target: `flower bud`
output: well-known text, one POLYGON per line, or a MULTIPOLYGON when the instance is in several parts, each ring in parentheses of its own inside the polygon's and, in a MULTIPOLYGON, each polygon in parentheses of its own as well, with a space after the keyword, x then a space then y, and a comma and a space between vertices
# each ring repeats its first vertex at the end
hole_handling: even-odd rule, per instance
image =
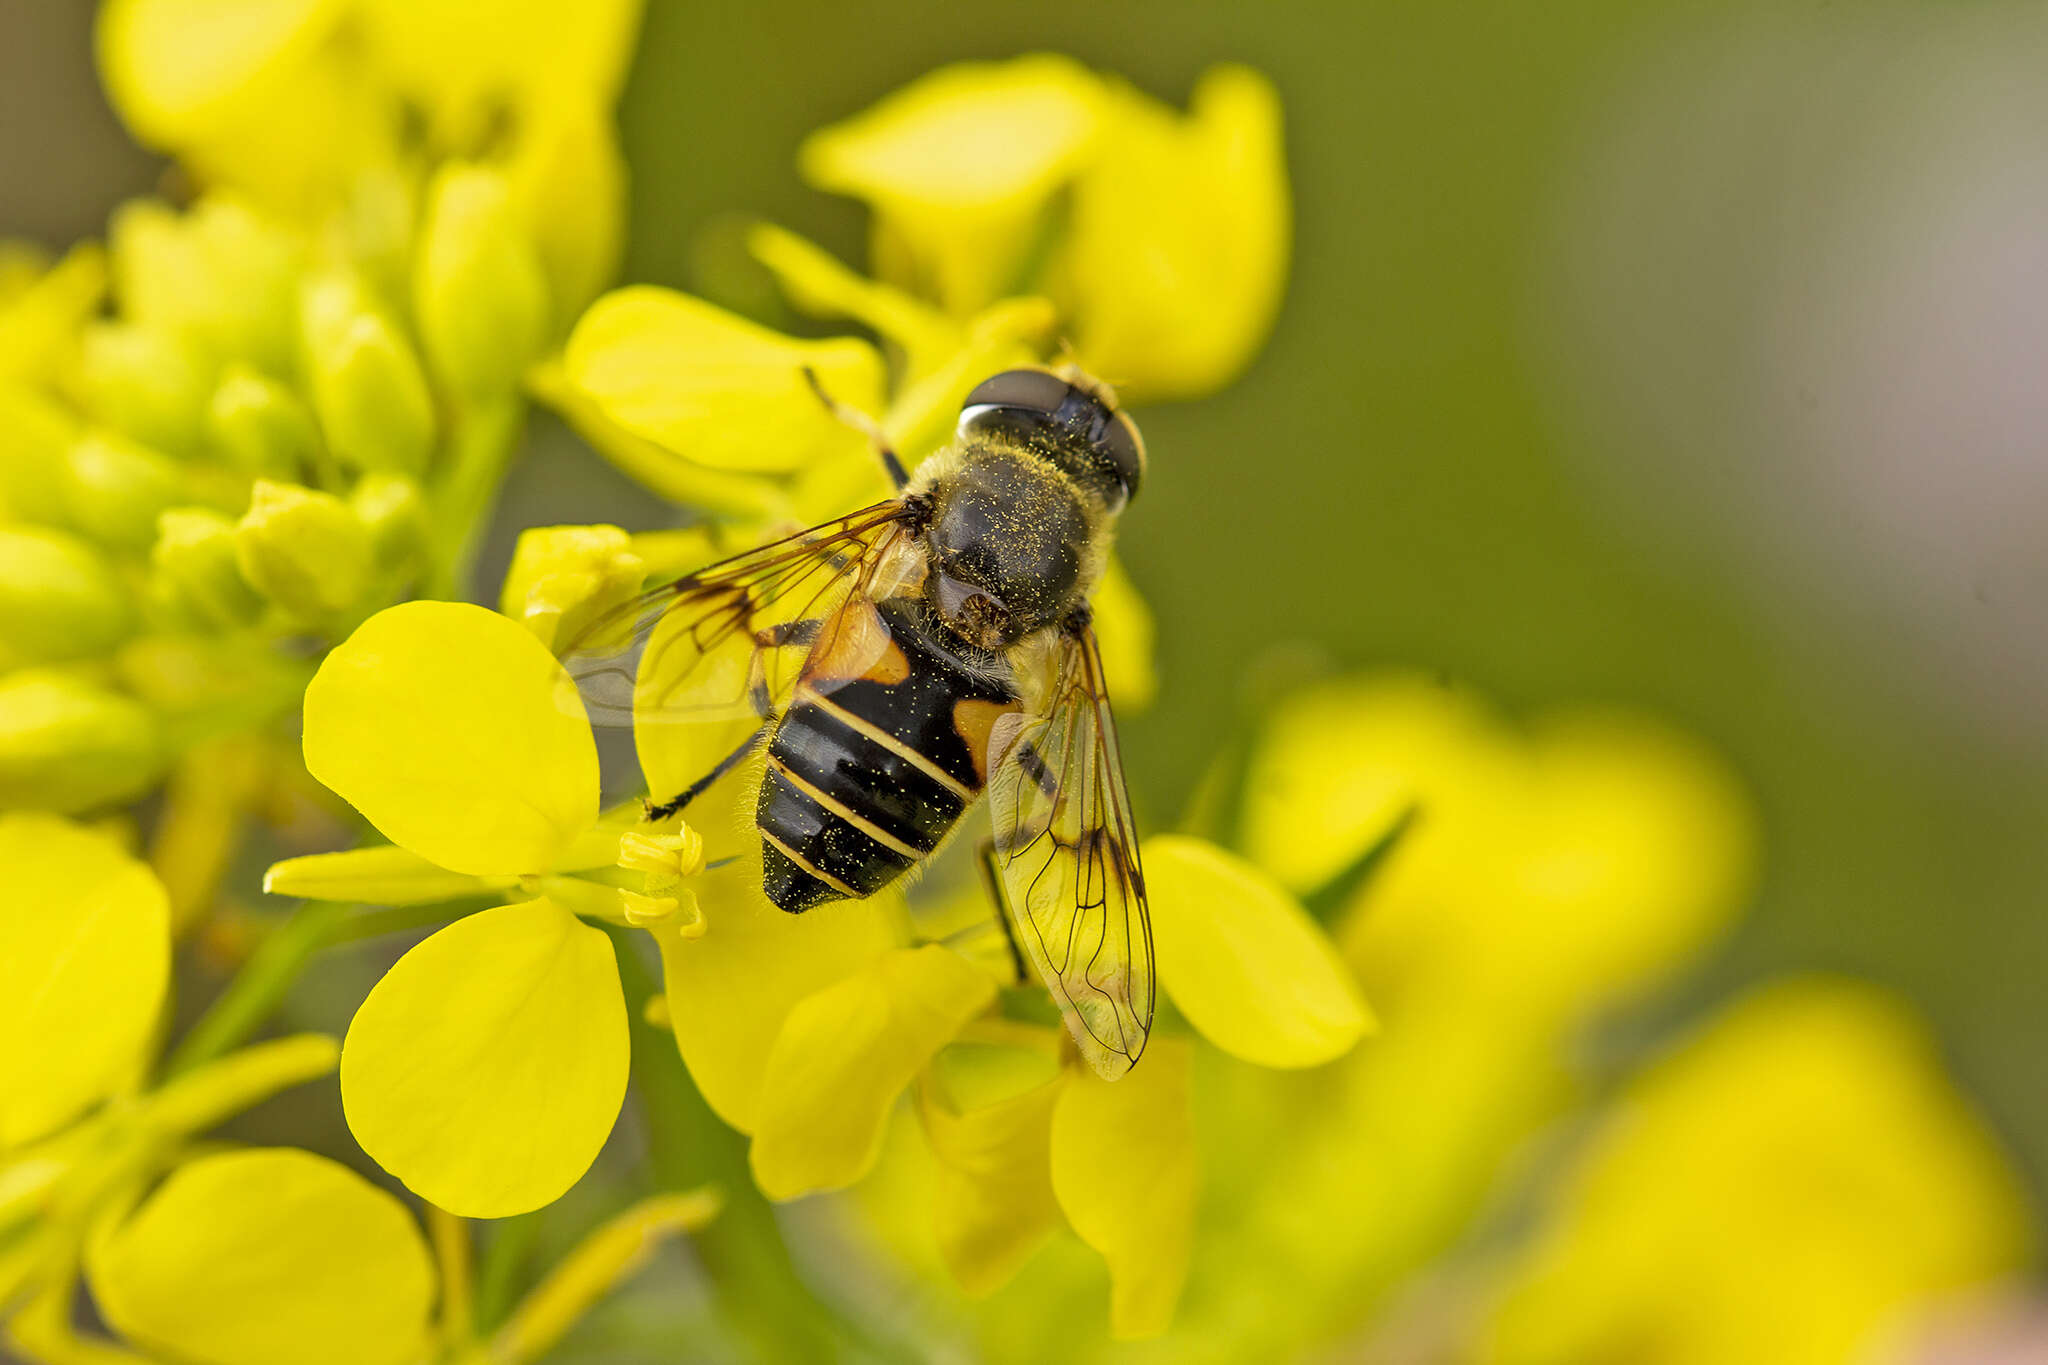
POLYGON ((68 450, 78 437, 75 421, 60 408, 27 387, 0 384, 0 515, 10 520, 51 524, 66 521, 63 473, 68 450))
POLYGON ((199 448, 206 401, 210 393, 210 365, 198 347, 175 332, 129 323, 103 322, 86 329, 80 352, 80 384, 88 406, 100 419, 133 438, 181 458, 193 455, 199 448))
POLYGON ((189 619, 210 628, 224 628, 251 623, 260 612, 263 604, 238 568, 236 525, 232 520, 210 509, 182 508, 166 511, 159 517, 159 533, 151 557, 158 587, 189 619))
POLYGON ((251 504, 236 530, 237 560, 243 575, 256 588, 302 620, 317 621, 355 604, 368 589, 372 565, 372 546, 369 532, 340 499, 316 490, 259 479, 253 488, 251 504))
POLYGON ((334 454, 353 467, 419 475, 425 470, 434 442, 436 414, 417 358, 388 318, 371 306, 364 291, 351 280, 330 278, 310 287, 303 302, 303 338, 315 409, 334 454))
POLYGON ((15 526, 0 528, 0 666, 11 668, 88 657, 105 652, 126 636, 132 623, 129 601, 113 571, 90 546, 65 533, 50 529, 15 526))
POLYGON ((254 477, 296 482, 318 459, 321 449, 320 435, 311 413, 291 390, 244 364, 229 364, 207 408, 207 429, 214 446, 231 466, 254 477))
POLYGON ((422 560, 430 540, 430 524, 425 500, 418 482, 402 475, 375 473, 364 475, 349 496, 349 505, 370 534, 376 568, 387 571, 398 570, 422 560))
POLYGON ((106 430, 77 439, 66 453, 63 468, 63 499, 68 520, 93 538, 125 548, 143 550, 155 540, 157 516, 167 508, 187 500, 186 484, 179 466, 162 453, 106 430))
POLYGON ((486 399, 516 390, 523 370, 542 348, 548 323, 548 289, 534 244, 528 238, 503 175, 478 167, 451 163, 438 174, 432 187, 414 277, 414 307, 428 356, 445 386, 466 398, 486 399))
MULTIPOLYGON (((531 528, 520 535, 501 593, 501 612, 525 624, 549 647, 569 639, 597 616, 631 600, 640 590, 645 578, 645 564, 631 548, 631 538, 617 526, 599 525, 531 528)), ((620 645, 634 623, 622 621, 620 645)))
POLYGON ((0 806, 72 813, 119 802, 140 794, 156 780, 164 761, 155 718, 132 699, 53 669, 31 669, 0 678, 0 806))

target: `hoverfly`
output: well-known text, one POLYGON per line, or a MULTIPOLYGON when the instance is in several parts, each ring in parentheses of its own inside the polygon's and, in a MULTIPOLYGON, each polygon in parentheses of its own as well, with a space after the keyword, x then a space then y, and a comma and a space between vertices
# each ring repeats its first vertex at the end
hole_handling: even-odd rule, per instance
POLYGON ((790 914, 874 894, 929 857, 978 797, 987 793, 994 837, 983 853, 1021 978, 1026 958, 1052 995, 1080 1052, 1101 1075, 1115 1079, 1139 1059, 1155 1012, 1154 962, 1143 874, 1089 603, 1119 516, 1144 477, 1144 443, 1107 386, 1065 367, 1009 370, 983 381, 964 401, 954 440, 909 475, 876 430, 868 432, 898 491, 893 498, 694 572, 591 622, 563 653, 593 713, 629 714, 636 726, 713 721, 731 724, 740 741, 689 787, 649 807, 649 819, 667 818, 765 749, 756 815, 765 896, 790 914), (630 701, 605 692, 630 682, 630 701))

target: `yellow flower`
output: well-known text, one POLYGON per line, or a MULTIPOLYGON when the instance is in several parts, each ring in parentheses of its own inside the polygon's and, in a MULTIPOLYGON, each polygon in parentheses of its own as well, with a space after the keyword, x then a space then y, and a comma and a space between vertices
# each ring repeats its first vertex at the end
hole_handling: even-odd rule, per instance
POLYGON ((584 1172, 609 1132, 624 1096, 628 1048, 625 1010, 610 943, 549 895, 625 920, 619 890, 556 873, 609 866, 619 858, 618 831, 598 828, 598 755, 573 684, 548 651, 518 624, 480 608, 423 601, 381 611, 328 656, 305 696, 307 770, 355 806, 409 858, 384 849, 295 860, 273 867, 265 885, 274 892, 335 898, 442 899, 455 887, 533 897, 456 922, 412 949, 366 998, 347 1035, 342 1058, 342 1097, 351 1128, 372 1157, 432 1203, 467 1216, 496 1217, 533 1209, 556 1198, 584 1172))
POLYGON ((874 258, 881 277, 958 315, 972 314, 1007 294, 1038 292, 1052 296, 1081 361, 1141 399, 1190 397, 1213 391, 1236 377, 1266 338, 1284 288, 1291 224, 1277 96, 1265 79, 1242 67, 1214 68, 1199 81, 1188 116, 1060 57, 1032 56, 1005 63, 960 63, 925 76, 864 113, 814 134, 801 151, 801 170, 815 186, 864 198, 874 208, 874 258))
POLYGON ((1501 1365, 1532 1365, 1622 1358, 1657 1365, 1734 1361, 1815 1365, 1862 1360, 1912 1312, 2004 1278, 2026 1265, 2031 1239, 2022 1190, 1982 1122, 1951 1089, 1924 1029, 1900 1004, 1867 987, 1809 978, 1773 984, 1739 1001, 1633 1083, 1591 1141, 1553 1205, 1550 1222, 1504 1275, 1500 1301, 1472 1358, 1501 1365))

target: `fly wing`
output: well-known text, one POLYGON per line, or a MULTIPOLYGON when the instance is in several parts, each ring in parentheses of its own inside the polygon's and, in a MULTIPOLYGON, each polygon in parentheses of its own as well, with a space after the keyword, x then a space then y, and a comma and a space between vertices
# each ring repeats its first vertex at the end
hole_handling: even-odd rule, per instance
POLYGON ((996 866, 1016 940, 1057 1003, 1082 1056, 1107 1080, 1122 1076, 1142 1053, 1153 1019, 1156 994, 1153 950, 1144 882, 1113 717, 1093 631, 1086 627, 1059 640, 1049 660, 1035 664, 1041 675, 1025 694, 1041 698, 1032 709, 1001 719, 992 735, 989 792, 996 866))
POLYGON ((644 770, 658 788, 672 775, 679 786, 693 780, 780 713, 794 688, 805 660, 822 643, 842 657, 887 646, 887 638, 862 629, 874 613, 841 611, 848 602, 881 590, 915 558, 914 540, 903 533, 904 507, 891 500, 715 563, 593 618, 561 651, 562 662, 576 682, 594 724, 632 727, 644 770))

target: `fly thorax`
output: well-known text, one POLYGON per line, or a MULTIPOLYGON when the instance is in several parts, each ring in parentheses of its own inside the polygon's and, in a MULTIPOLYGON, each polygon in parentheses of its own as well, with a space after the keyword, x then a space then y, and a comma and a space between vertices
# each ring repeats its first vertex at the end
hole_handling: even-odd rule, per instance
POLYGON ((999 451, 972 456, 937 490, 927 541, 931 563, 925 592, 932 609, 961 637, 984 649, 1000 649, 1063 618, 1085 593, 1084 575, 1095 525, 1074 484, 1057 469, 1027 454, 999 451))

